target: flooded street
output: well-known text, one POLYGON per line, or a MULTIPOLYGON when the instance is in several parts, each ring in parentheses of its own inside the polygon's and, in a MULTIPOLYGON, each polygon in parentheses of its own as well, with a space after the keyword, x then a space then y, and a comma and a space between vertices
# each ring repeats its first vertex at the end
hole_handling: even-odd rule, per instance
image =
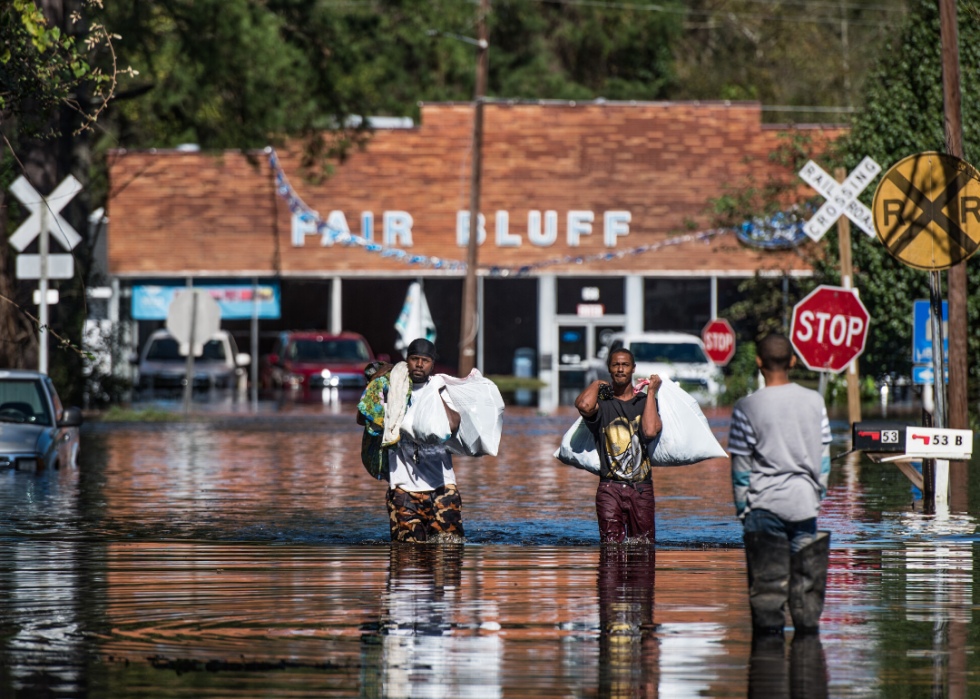
MULTIPOLYGON (((831 571, 820 637, 753 646, 740 527, 735 519, 728 460, 655 471, 658 546, 599 547, 594 504, 596 477, 559 464, 551 455, 574 415, 540 416, 531 408, 508 408, 499 457, 456 460, 468 544, 389 546, 383 483, 370 480, 359 461, 360 430, 347 413, 313 409, 256 416, 230 415, 187 424, 86 424, 78 468, 37 474, 5 470, 0 480, 0 697, 256 697, 279 696, 434 697, 967 697, 980 695, 978 632, 973 627, 976 521, 964 513, 936 519, 913 509, 913 489, 895 467, 854 458, 835 462, 819 525, 832 532, 831 571)), ((980 509, 980 477, 973 477, 968 492, 954 497, 972 513, 980 509)), ((730 409, 706 412, 723 445, 728 436, 730 409)), ((833 422, 835 455, 850 445, 845 422, 833 422)))

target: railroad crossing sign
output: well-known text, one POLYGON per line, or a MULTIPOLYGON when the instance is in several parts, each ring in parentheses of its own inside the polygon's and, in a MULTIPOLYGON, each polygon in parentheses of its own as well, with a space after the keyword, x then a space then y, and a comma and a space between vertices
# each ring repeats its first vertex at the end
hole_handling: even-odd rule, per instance
POLYGON ((794 306, 790 335, 791 343, 809 370, 838 373, 845 368, 864 351, 870 316, 854 289, 821 285, 794 306))
POLYGON ((728 321, 724 319, 713 319, 702 329, 702 339, 705 345, 706 352, 714 364, 724 366, 730 362, 735 353, 735 333, 728 321))
POLYGON ((816 213, 804 226, 804 232, 815 241, 819 241, 841 215, 845 215, 870 237, 875 235, 872 212, 857 199, 858 194, 864 190, 881 171, 882 167, 869 157, 865 157, 843 182, 839 183, 829 174, 811 160, 800 170, 799 176, 827 200, 816 213))
MULTIPOLYGON (((14 233, 9 239, 10 244, 21 253, 44 231, 68 250, 74 249, 82 238, 59 213, 83 187, 74 176, 69 175, 46 197, 38 193, 23 175, 18 177, 9 189, 30 212, 30 216, 14 233)), ((70 279, 74 276, 73 261, 71 254, 53 254, 47 256, 47 279, 70 279)), ((41 256, 36 254, 19 254, 17 259, 16 274, 17 279, 42 279, 41 256)))
POLYGON ((892 255, 902 263, 918 269, 936 271, 946 269, 968 258, 975 253, 980 242, 980 175, 974 167, 959 158, 937 152, 926 152, 906 157, 890 168, 879 184, 873 202, 874 221, 878 237, 892 255))

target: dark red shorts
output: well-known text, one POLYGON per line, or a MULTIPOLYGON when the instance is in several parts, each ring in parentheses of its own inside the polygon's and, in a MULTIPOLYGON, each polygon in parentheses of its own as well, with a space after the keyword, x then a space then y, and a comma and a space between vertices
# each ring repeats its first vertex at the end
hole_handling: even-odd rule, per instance
POLYGON ((628 484, 613 482, 601 482, 596 493, 596 507, 601 543, 619 543, 627 539, 644 539, 650 543, 655 542, 655 502, 653 485, 649 483, 637 484, 628 484))

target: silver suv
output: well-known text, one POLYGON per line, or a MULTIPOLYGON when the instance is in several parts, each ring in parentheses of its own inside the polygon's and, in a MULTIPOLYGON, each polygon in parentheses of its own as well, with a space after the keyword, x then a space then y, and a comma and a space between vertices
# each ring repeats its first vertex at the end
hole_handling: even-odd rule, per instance
MULTIPOLYGON (((138 365, 137 387, 141 391, 175 392, 184 388, 186 370, 186 356, 180 355, 178 342, 167 330, 157 330, 150 336, 139 357, 134 356, 130 359, 138 365)), ((195 358, 193 385, 195 390, 207 390, 211 388, 244 390, 247 382, 245 367, 250 363, 250 355, 239 352, 234 339, 227 331, 219 331, 204 344, 203 356, 195 358)))

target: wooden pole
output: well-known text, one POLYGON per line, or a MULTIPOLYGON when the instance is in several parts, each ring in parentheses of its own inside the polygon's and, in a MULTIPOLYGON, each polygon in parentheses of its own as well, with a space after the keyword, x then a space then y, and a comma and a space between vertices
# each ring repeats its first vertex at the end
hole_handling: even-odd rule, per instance
MULTIPOLYGON (((846 216, 841 216, 837 222, 839 242, 842 286, 846 288, 854 288, 853 278, 851 240, 849 222, 846 216)), ((847 381, 848 407, 849 420, 852 425, 861 421, 861 408, 857 360, 853 360, 849 365, 846 371, 847 381)), ((838 182, 844 182, 847 175, 845 168, 836 168, 834 174, 838 182)))
POLYGON ((486 16, 489 11, 489 0, 480 0, 477 22, 478 45, 475 92, 470 202, 470 213, 467 252, 467 265, 463 293, 463 302, 460 335, 459 376, 467 376, 474 367, 476 358, 476 336, 481 330, 479 324, 477 283, 478 241, 481 185, 484 97, 486 93, 488 66, 488 49, 486 16))
MULTIPOLYGON (((967 304, 968 289, 967 284, 966 260, 949 268, 947 280, 948 304, 948 368, 949 374, 947 416, 949 428, 968 429, 968 361, 967 338, 968 331, 967 304)), ((948 153, 965 160, 963 141, 956 0, 939 0, 945 128, 948 153)), ((954 511, 965 511, 968 488, 968 471, 966 462, 954 461, 950 463, 951 504, 954 511)))

